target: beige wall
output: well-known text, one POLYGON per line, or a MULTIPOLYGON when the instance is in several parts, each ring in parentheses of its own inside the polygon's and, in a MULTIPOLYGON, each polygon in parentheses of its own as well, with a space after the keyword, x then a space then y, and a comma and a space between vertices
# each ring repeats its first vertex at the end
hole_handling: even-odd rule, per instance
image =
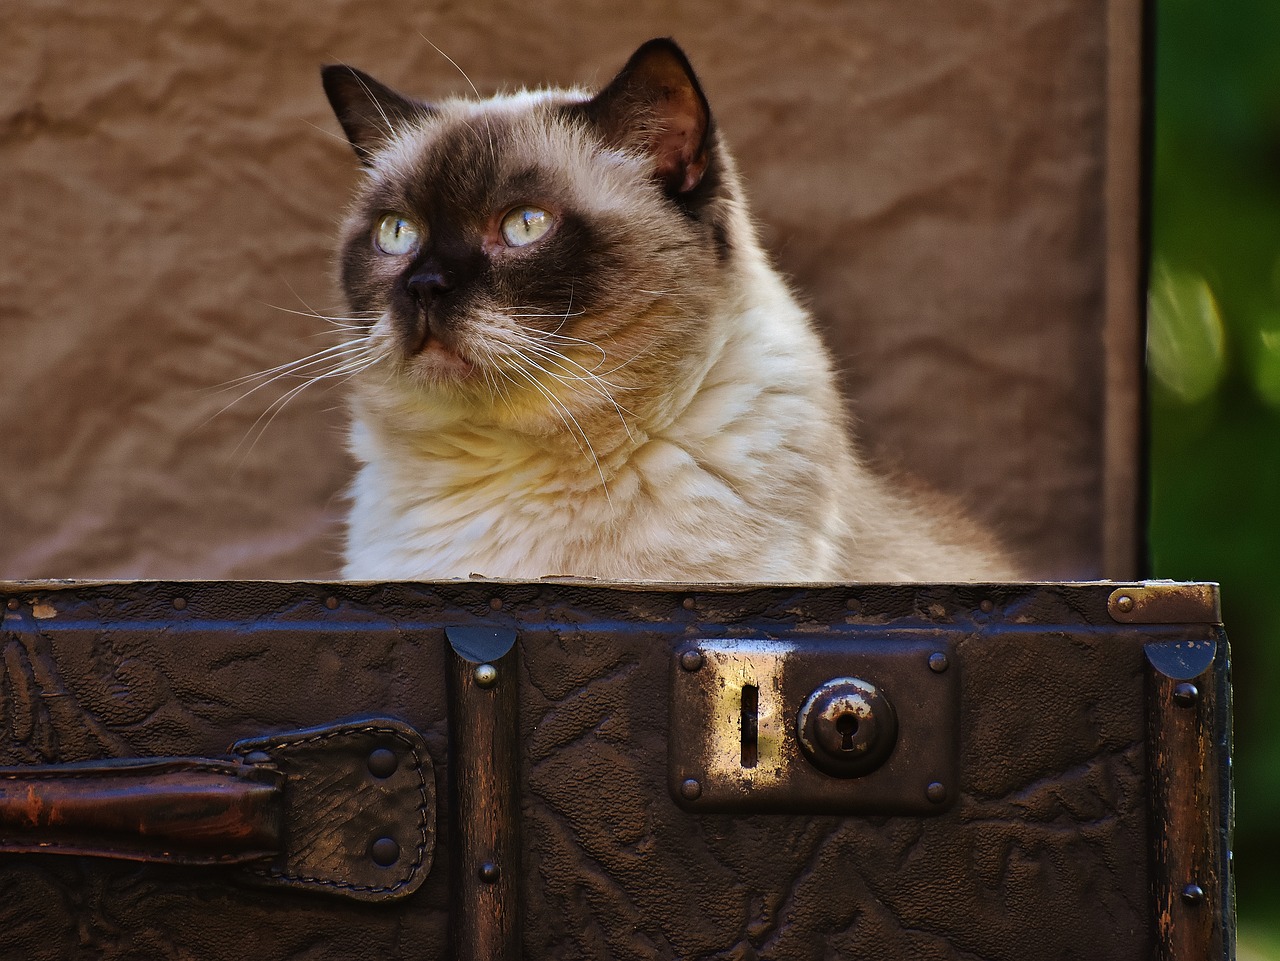
POLYGON ((1095 574, 1100 567, 1105 5, 1101 0, 796 0, 792 2, 477 2, 53 0, 5 6, 0 61, 0 577, 303 577, 335 574, 346 462, 340 392, 310 388, 272 418, 283 384, 241 398, 217 386, 321 347, 324 323, 291 312, 337 308, 328 247, 356 169, 318 86, 318 64, 345 60, 416 96, 466 93, 466 81, 423 37, 453 57, 483 92, 505 85, 605 81, 644 38, 673 34, 687 49, 744 172, 765 237, 837 345, 867 449, 966 501, 1029 558, 1028 573, 1041 577, 1095 574))

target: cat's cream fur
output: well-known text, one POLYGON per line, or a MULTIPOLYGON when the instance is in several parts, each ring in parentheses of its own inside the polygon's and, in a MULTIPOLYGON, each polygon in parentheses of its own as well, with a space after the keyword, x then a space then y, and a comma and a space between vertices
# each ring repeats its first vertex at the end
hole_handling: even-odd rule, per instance
POLYGON ((345 281, 354 306, 374 317, 360 347, 368 361, 355 379, 351 446, 360 466, 352 488, 345 577, 371 579, 584 575, 610 579, 726 581, 1004 580, 1011 572, 983 532, 935 503, 916 498, 867 470, 851 443, 828 352, 808 316, 760 250, 730 158, 712 129, 688 132, 690 92, 671 92, 673 70, 688 66, 673 45, 649 44, 616 80, 641 88, 615 100, 614 115, 588 124, 565 110, 591 95, 565 91, 436 104, 420 114, 357 74, 380 116, 355 114, 357 93, 330 95, 368 170, 344 233, 345 281), (415 180, 451 176, 423 162, 447 134, 477 151, 459 163, 495 165, 493 171, 556 168, 543 206, 581 211, 624 281, 575 308, 573 294, 553 311, 526 310, 517 293, 477 293, 466 320, 439 326, 446 350, 404 351, 398 332, 408 322, 383 289, 400 282, 395 266, 366 256, 372 211, 414 203, 415 180), (657 77, 661 99, 645 98, 645 69, 657 77), (619 115, 634 116, 633 133, 620 133, 619 115), (532 354, 517 349, 531 335, 541 346, 532 354), (644 50, 658 63, 635 67, 644 50))

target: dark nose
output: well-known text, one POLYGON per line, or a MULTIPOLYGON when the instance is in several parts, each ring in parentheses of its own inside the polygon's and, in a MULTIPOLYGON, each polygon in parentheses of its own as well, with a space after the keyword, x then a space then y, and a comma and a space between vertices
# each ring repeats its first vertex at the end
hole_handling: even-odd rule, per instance
POLYGON ((408 279, 407 286, 412 295, 423 304, 428 304, 436 296, 452 289, 452 279, 443 269, 434 265, 425 265, 408 279))

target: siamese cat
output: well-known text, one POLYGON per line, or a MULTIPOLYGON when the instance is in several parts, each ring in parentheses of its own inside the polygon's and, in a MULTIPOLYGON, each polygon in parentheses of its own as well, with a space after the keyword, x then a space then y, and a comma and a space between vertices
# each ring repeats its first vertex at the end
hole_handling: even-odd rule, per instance
POLYGON ((828 349, 759 244, 736 171, 689 61, 673 41, 645 42, 604 89, 522 91, 485 100, 414 101, 347 65, 323 68, 324 90, 364 170, 340 238, 340 279, 354 319, 343 353, 353 381, 351 445, 360 467, 352 485, 345 576, 356 579, 520 578, 568 574, 616 580, 797 582, 1008 579, 1011 571, 987 534, 949 510, 869 471, 853 444, 828 349))

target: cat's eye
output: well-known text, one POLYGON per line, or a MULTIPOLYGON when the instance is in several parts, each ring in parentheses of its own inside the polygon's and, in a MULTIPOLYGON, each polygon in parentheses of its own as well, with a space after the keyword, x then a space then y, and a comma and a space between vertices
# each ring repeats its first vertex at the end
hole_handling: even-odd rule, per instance
POLYGON ((511 210, 503 217, 500 227, 502 238, 507 245, 514 247, 525 246, 539 239, 547 233, 552 226, 553 218, 549 212, 534 206, 520 206, 511 210))
POLYGON ((421 244, 420 232, 414 224, 399 214, 388 214, 381 219, 377 225, 374 236, 375 245, 383 253, 394 256, 401 256, 415 252, 421 244))

